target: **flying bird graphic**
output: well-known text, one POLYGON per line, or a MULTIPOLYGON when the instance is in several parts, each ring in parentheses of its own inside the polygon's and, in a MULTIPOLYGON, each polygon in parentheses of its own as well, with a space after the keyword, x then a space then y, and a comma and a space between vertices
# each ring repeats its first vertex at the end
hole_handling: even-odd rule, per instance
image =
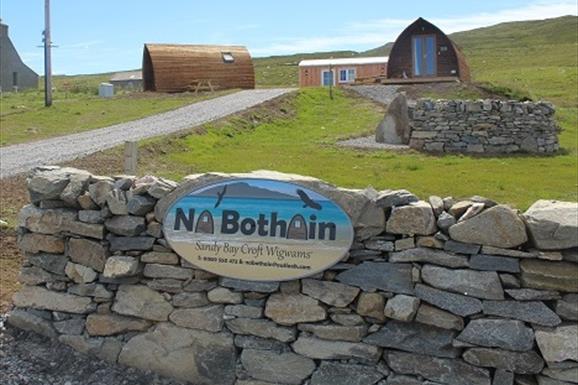
POLYGON ((303 208, 309 207, 316 210, 321 210, 322 206, 318 203, 311 199, 303 190, 299 189, 296 190, 296 191, 300 198, 304 203, 303 208))
POLYGON ((220 193, 218 191, 217 196, 217 201, 215 204, 214 208, 217 208, 221 203, 224 197, 227 190, 227 185, 225 185, 220 193))

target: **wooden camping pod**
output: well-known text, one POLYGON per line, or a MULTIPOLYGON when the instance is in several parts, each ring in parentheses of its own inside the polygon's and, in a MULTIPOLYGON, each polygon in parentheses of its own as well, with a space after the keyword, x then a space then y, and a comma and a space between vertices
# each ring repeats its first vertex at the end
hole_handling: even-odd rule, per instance
POLYGON ((387 78, 392 79, 423 78, 449 78, 453 77, 463 81, 470 81, 470 72, 465 57, 457 45, 444 33, 437 27, 423 18, 419 18, 404 30, 399 36, 395 42, 390 52, 387 70, 387 78), (415 39, 424 38, 426 37, 433 38, 434 44, 430 53, 423 52, 424 58, 416 59, 416 54, 417 46, 423 46, 420 40, 416 46, 415 39), (431 71, 421 71, 416 69, 416 65, 423 63, 428 53, 431 58, 431 71))
POLYGON ((143 83, 145 91, 172 92, 181 92, 195 90, 199 84, 209 85, 217 89, 229 89, 234 88, 251 89, 255 88, 255 76, 253 63, 250 54, 246 48, 241 46, 182 45, 156 44, 145 44, 143 54, 143 83))

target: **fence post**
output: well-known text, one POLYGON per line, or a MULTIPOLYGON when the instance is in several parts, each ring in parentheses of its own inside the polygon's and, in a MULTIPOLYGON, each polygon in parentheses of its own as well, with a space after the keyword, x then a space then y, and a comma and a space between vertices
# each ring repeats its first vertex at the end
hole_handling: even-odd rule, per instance
POLYGON ((135 141, 125 141, 124 160, 124 173, 127 175, 137 175, 138 150, 138 143, 135 141))

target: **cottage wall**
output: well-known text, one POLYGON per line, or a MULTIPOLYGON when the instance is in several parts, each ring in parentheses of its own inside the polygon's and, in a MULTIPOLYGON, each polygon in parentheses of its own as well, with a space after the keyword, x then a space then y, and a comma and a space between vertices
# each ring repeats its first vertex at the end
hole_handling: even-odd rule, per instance
MULTIPOLYGON (((431 197, 425 201, 406 191, 340 189, 314 179, 293 175, 257 173, 250 176, 289 180, 325 194, 341 205, 354 224, 356 240, 342 262, 310 278, 285 282, 249 282, 217 276, 194 267, 173 252, 162 234, 160 213, 178 184, 158 178, 104 177, 69 168, 46 168, 33 171, 27 181, 31 203, 22 209, 19 220, 19 245, 26 257, 20 277, 23 287, 15 296, 9 323, 56 339, 80 351, 113 362, 149 370, 196 384, 226 385, 273 384, 417 384, 482 385, 515 383, 566 384, 565 379, 574 383, 578 352, 578 223, 578 204, 539 200, 525 214, 481 197, 462 199, 431 197)), ((216 174, 189 176, 196 179, 217 180, 231 176, 216 174)))
MULTIPOLYGON (((341 83, 339 80, 339 70, 345 70, 354 68, 356 71, 356 79, 370 78, 382 76, 386 76, 387 64, 369 64, 359 65, 337 66, 332 66, 335 76, 335 86, 341 86, 350 84, 352 83, 341 83)), ((322 86, 322 75, 323 71, 329 71, 329 66, 304 66, 299 68, 299 83, 300 87, 318 87, 322 86)))
POLYGON ((31 69, 23 63, 8 35, 8 26, 4 24, 0 24, 0 90, 6 92, 13 91, 15 87, 20 90, 38 87, 38 75, 31 69))

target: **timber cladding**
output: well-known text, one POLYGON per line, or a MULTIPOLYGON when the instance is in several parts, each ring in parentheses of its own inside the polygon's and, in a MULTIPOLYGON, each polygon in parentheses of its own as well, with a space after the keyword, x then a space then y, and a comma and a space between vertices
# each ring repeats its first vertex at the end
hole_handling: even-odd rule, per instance
POLYGON ((157 44, 145 44, 143 54, 143 82, 145 91, 170 92, 181 92, 193 90, 200 84, 206 86, 210 85, 217 89, 230 89, 234 88, 251 89, 255 88, 255 77, 254 68, 251 56, 247 49, 241 46, 187 45, 157 44))
POLYGON ((419 18, 402 32, 395 42, 390 53, 387 72, 387 77, 395 79, 426 77, 456 77, 463 81, 470 81, 470 71, 464 56, 458 46, 440 29, 423 18, 419 18), (433 46, 431 52, 424 48, 427 44, 427 39, 433 39, 433 46), (429 71, 426 68, 428 60, 432 60, 429 71), (420 50, 419 57, 416 61, 416 50, 420 50), (419 42, 416 44, 415 40, 422 38, 423 43, 419 42), (425 66, 419 70, 415 67, 420 65, 425 66))

